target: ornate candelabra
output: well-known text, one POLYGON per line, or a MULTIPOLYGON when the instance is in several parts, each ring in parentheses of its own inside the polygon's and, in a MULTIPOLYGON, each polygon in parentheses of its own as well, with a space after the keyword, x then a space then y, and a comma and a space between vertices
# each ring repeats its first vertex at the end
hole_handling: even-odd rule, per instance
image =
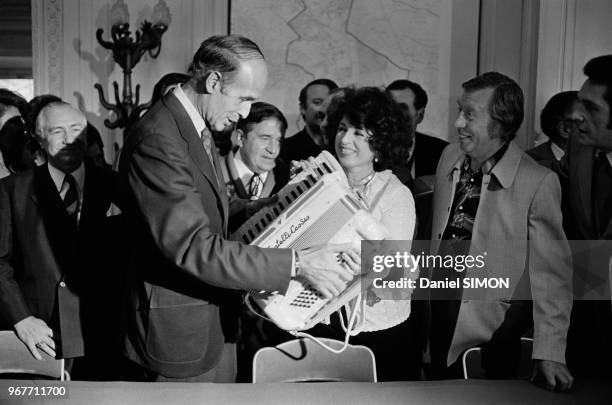
POLYGON ((97 29, 96 37, 101 46, 112 51, 114 61, 123 69, 123 83, 122 98, 119 97, 119 87, 117 82, 113 81, 115 105, 106 101, 102 87, 98 82, 94 86, 98 91, 100 102, 104 108, 114 112, 116 116, 114 120, 105 119, 104 123, 108 128, 113 129, 118 127, 127 129, 138 119, 141 112, 150 107, 151 101, 139 105, 140 85, 136 85, 134 94, 132 93, 131 70, 138 64, 145 52, 155 59, 160 53, 162 35, 166 32, 171 20, 170 12, 165 2, 161 0, 155 5, 152 16, 152 23, 145 20, 135 34, 135 40, 129 29, 129 16, 127 5, 121 0, 117 0, 111 10, 111 41, 107 41, 102 38, 103 29, 97 29))

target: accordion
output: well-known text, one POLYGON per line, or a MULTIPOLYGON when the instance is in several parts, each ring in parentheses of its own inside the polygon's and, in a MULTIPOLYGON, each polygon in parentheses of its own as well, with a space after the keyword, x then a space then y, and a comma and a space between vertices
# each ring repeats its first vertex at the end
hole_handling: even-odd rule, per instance
MULTIPOLYGON (((351 195, 345 175, 336 160, 328 152, 324 152, 310 162, 308 167, 279 192, 279 200, 277 204, 262 209, 248 221, 231 238, 261 247, 302 249, 326 243, 347 243, 366 239, 379 240, 385 238, 385 229, 364 208, 361 203, 351 195)), ((267 316, 279 327, 286 330, 295 331, 309 329, 357 296, 361 290, 361 278, 358 274, 347 285, 344 291, 335 299, 326 299, 305 280, 298 277, 292 279, 285 294, 251 291, 250 295, 267 316)))

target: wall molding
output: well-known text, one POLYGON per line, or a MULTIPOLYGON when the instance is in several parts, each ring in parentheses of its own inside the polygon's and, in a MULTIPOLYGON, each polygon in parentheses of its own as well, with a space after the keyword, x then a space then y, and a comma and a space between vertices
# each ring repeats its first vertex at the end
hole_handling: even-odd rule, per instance
POLYGON ((62 0, 44 0, 41 2, 36 0, 32 0, 33 55, 33 68, 34 90, 35 94, 42 94, 46 93, 61 94, 63 86, 63 9, 62 0))

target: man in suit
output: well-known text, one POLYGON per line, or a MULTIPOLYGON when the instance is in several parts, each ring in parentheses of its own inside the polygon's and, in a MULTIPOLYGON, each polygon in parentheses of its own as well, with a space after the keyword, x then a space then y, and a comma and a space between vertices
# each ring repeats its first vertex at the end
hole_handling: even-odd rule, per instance
MULTIPOLYGON (((464 92, 458 100, 459 115, 455 123, 460 143, 449 145, 442 154, 436 174, 432 244, 432 254, 477 255, 487 252, 486 267, 487 275, 508 276, 513 288, 486 291, 486 300, 468 300, 462 288, 450 291, 445 300, 432 300, 430 347, 433 374, 438 378, 457 378, 458 357, 464 350, 477 345, 483 345, 483 364, 489 377, 508 377, 517 371, 507 369, 519 366, 512 361, 519 356, 520 337, 532 319, 534 330, 534 377, 542 377, 549 389, 565 390, 572 386, 572 378, 565 365, 566 336, 571 308, 571 271, 569 258, 564 253, 569 249, 561 224, 559 180, 553 172, 539 165, 520 150, 513 140, 523 118, 523 93, 515 81, 501 74, 492 71, 463 83, 464 92), (525 301, 510 301, 517 297, 523 299, 526 291, 533 301, 532 314, 525 310, 525 301)), ((468 277, 484 270, 478 269, 459 274, 454 270, 434 269, 431 277, 436 279, 468 277)))
POLYGON ((162 98, 134 127, 126 139, 120 164, 121 185, 127 199, 125 210, 131 242, 130 263, 126 323, 125 353, 132 368, 131 377, 148 381, 219 381, 218 373, 232 368, 235 353, 223 352, 223 337, 219 315, 219 303, 226 293, 222 288, 286 292, 291 276, 300 276, 327 297, 337 295, 359 267, 359 251, 345 244, 298 251, 291 249, 264 249, 227 240, 228 202, 216 149, 212 146, 211 131, 222 132, 248 116, 252 104, 261 94, 267 81, 267 67, 259 47, 247 38, 236 36, 213 36, 203 42, 194 56, 190 69, 191 79, 162 98), (348 260, 348 269, 338 263, 338 254, 348 260))
POLYGON ((321 78, 310 82, 300 91, 299 98, 300 113, 304 122, 304 128, 300 131, 290 137, 286 138, 280 155, 282 162, 285 166, 289 167, 291 161, 305 160, 309 157, 315 157, 323 150, 327 148, 328 142, 323 133, 321 127, 326 115, 326 106, 325 102, 330 92, 338 87, 336 83, 329 79, 321 78))
MULTIPOLYGON (((576 136, 570 138, 565 156, 559 163, 559 174, 567 185, 563 192, 569 203, 569 212, 567 216, 570 224, 567 231, 569 239, 597 241, 612 240, 612 55, 604 55, 591 60, 584 66, 584 74, 588 77, 578 93, 579 107, 578 113, 582 120, 579 126, 576 136)), ((612 350, 612 312, 609 298, 600 300, 575 300, 568 340, 568 364, 571 370, 581 377, 592 377, 611 376, 612 350)), ((608 268, 609 257, 605 257, 598 265, 594 262, 576 266, 574 282, 577 288, 576 298, 579 298, 593 286, 598 285, 597 280, 607 280, 605 290, 610 282, 608 268), (581 273, 580 268, 588 270, 581 273)), ((576 258, 584 258, 584 252, 579 252, 576 258)))
POLYGON ((577 97, 578 91, 566 91, 554 95, 545 105, 540 115, 540 124, 542 131, 549 139, 549 140, 525 152, 536 161, 541 162, 559 160, 563 157, 568 140, 577 129, 580 121, 577 115, 578 100, 577 97))
POLYGON ((229 201, 230 216, 229 221, 229 231, 235 230, 262 205, 256 203, 277 192, 288 180, 289 172, 278 171, 277 160, 287 126, 287 122, 282 112, 272 105, 264 102, 254 102, 249 115, 244 119, 239 120, 235 133, 238 145, 237 149, 230 151, 223 160, 221 168, 229 201))
MULTIPOLYGON (((103 322, 99 317, 109 307, 96 301, 102 276, 109 273, 100 265, 106 235, 106 213, 110 206, 114 183, 112 172, 102 170, 83 160, 87 147, 85 130, 87 121, 82 113, 67 103, 55 102, 45 107, 39 115, 37 122, 37 137, 47 156, 47 163, 4 179, 0 185, 0 311, 4 326, 14 329, 19 338, 37 359, 41 358, 39 350, 57 358, 73 359, 91 355, 97 343, 88 338, 96 332, 95 325, 103 322)), ((85 367, 75 367, 76 378, 85 377, 85 367)), ((112 294, 111 288, 103 291, 112 294)))
POLYGON ((407 166, 413 179, 423 176, 435 174, 437 164, 444 149, 449 143, 438 138, 426 135, 417 131, 417 127, 423 120, 428 99, 427 93, 419 84, 408 80, 403 79, 392 82, 386 89, 396 103, 399 107, 403 115, 411 122, 415 136, 413 146, 407 166))

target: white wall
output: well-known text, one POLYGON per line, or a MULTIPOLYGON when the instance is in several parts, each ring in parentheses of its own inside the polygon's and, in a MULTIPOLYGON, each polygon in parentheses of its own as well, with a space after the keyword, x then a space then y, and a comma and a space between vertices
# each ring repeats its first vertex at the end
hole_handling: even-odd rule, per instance
MULTIPOLYGON (((115 103, 112 84, 114 80, 119 83, 120 94, 123 84, 123 75, 119 66, 114 63, 111 52, 98 44, 94 32, 101 27, 104 31, 103 39, 110 40, 110 10, 114 1, 76 0, 32 0, 33 14, 33 43, 35 94, 53 93, 80 107, 87 117, 101 132, 105 145, 106 161, 112 161, 114 157, 113 142, 122 143, 122 129, 110 130, 104 126, 103 122, 110 112, 101 106, 94 84, 99 83, 104 87, 106 100, 115 103)), ((141 103, 150 99, 153 86, 160 77, 169 72, 185 72, 194 52, 202 41, 210 35, 227 33, 228 4, 226 0, 165 0, 173 17, 168 30, 163 36, 161 53, 156 60, 146 54, 134 69, 132 76, 133 91, 137 83, 141 85, 140 94, 141 103)), ((153 8, 158 0, 126 0, 129 9, 132 32, 145 19, 150 20, 153 8)))

